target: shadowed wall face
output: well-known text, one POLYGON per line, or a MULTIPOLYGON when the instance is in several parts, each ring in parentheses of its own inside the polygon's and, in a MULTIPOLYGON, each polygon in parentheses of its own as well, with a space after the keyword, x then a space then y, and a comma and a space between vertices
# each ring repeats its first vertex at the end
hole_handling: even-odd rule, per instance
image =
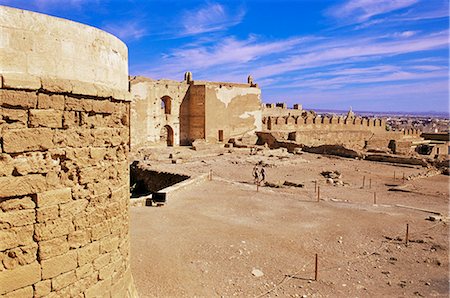
POLYGON ((26 11, 0 7, 0 44, 7 45, 0 50, 0 210, 0 295, 6 294, 12 297, 40 297, 48 295, 63 297, 136 296, 130 268, 129 207, 129 170, 127 156, 129 149, 129 105, 127 60, 127 47, 116 38, 97 29, 68 21, 26 11))

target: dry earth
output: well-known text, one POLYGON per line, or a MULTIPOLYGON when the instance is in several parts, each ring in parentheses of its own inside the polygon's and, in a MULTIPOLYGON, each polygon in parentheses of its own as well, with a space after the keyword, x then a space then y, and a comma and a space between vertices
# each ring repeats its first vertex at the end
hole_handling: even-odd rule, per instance
POLYGON ((133 275, 141 297, 182 296, 305 297, 449 297, 449 231, 447 223, 449 202, 449 176, 421 177, 428 169, 405 167, 309 154, 294 155, 278 150, 266 150, 250 156, 248 149, 196 152, 189 149, 158 149, 147 161, 150 168, 179 173, 187 173, 194 176, 213 170, 213 180, 200 182, 169 195, 167 205, 161 208, 135 207, 131 208, 132 263, 133 275), (258 192, 252 182, 252 168, 260 159, 266 166, 267 180, 273 183, 291 182, 304 184, 305 188, 289 187, 277 188, 261 187, 258 192), (324 171, 340 171, 347 186, 331 186, 320 173, 324 171), (395 206, 397 204, 443 213, 444 221, 432 221, 426 220, 432 213, 395 206), (409 192, 397 192, 387 191, 391 186, 406 184, 409 192), (318 253, 318 282, 314 280, 315 253, 318 253), (317 202, 314 183, 317 179, 320 187, 320 202, 317 202), (172 165, 168 157, 170 152, 182 162, 172 165), (409 245, 405 245, 406 224, 409 224, 409 245), (264 274, 258 277, 252 274, 255 268, 264 274), (403 173, 405 177, 420 176, 415 179, 402 181, 403 173), (372 204, 375 191, 378 205, 372 204), (365 188, 361 187, 365 175, 365 188))

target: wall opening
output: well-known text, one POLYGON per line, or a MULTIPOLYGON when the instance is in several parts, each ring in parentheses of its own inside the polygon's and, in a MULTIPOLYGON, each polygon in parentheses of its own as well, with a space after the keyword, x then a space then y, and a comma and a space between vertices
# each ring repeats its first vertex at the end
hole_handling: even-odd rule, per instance
POLYGON ((396 151, 396 141, 394 140, 390 140, 388 146, 389 150, 390 148, 393 154, 394 153, 395 155, 396 151))
POLYGON ((130 188, 131 198, 136 198, 144 196, 152 195, 157 193, 161 190, 181 182, 190 178, 189 176, 185 175, 178 174, 165 172, 160 172, 139 167, 139 161, 134 161, 130 166, 130 188))
POLYGON ((224 140, 224 135, 223 130, 218 130, 218 138, 219 142, 223 142, 224 140))
POLYGON ((172 101, 171 97, 167 96, 165 96, 161 98, 161 109, 164 110, 164 114, 171 114, 171 105, 172 101))
POLYGON ((174 144, 174 134, 173 129, 168 125, 166 125, 161 129, 160 134, 160 142, 162 143, 166 143, 167 146, 173 146, 174 144))

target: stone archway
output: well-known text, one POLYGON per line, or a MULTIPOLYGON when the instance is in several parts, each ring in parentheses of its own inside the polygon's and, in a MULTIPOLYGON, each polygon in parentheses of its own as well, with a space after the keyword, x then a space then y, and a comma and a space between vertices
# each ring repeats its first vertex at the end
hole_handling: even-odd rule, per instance
POLYGON ((174 134, 173 129, 168 125, 166 125, 161 129, 160 134, 160 142, 162 143, 166 143, 168 147, 169 146, 173 146, 174 144, 174 134))
POLYGON ((161 99, 161 107, 164 112, 164 114, 169 115, 170 115, 172 111, 171 110, 172 98, 169 96, 163 96, 161 99))

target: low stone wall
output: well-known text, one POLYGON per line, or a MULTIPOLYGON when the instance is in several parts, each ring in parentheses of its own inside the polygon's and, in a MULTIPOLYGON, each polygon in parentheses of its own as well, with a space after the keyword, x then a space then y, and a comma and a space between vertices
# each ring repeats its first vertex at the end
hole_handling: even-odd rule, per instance
MULTIPOLYGON (((293 140, 297 143, 302 144, 308 146, 318 146, 327 144, 336 145, 344 145, 349 148, 353 148, 362 149, 365 147, 365 143, 372 138, 374 134, 369 131, 365 131, 360 131, 298 131, 294 132, 289 135, 289 139, 293 140)), ((385 141, 384 147, 388 147, 387 146, 389 142, 385 141)))

